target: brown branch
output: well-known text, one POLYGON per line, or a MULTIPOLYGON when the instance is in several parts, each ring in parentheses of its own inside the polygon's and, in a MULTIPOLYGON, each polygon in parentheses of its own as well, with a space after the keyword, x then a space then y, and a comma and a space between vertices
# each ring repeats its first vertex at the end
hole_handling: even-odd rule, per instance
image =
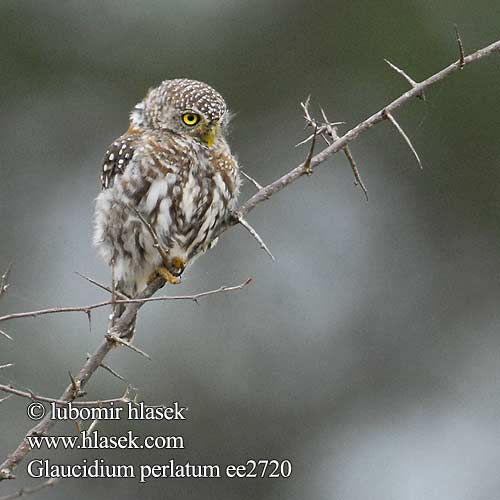
MULTIPOLYGON (((244 217, 258 205, 286 187, 303 175, 306 166, 312 170, 353 141, 361 134, 387 118, 386 113, 392 113, 428 88, 469 64, 484 58, 500 51, 500 40, 463 58, 463 65, 461 61, 455 62, 416 85, 383 108, 364 120, 310 159, 310 162, 304 162, 270 184, 261 189, 239 208, 238 212, 244 217)), ((148 299, 166 283, 162 278, 157 278, 137 297, 132 302, 127 304, 123 313, 117 320, 110 333, 119 336, 119 332, 128 332, 135 319, 144 299, 148 299)), ((116 343, 107 335, 96 350, 85 363, 76 377, 82 389, 116 343)), ((0 480, 14 478, 13 470, 31 450, 25 437, 14 451, 0 466, 0 480)), ((50 415, 46 415, 38 424, 28 431, 28 435, 37 434, 46 434, 55 424, 50 415)), ((225 225, 212 236, 214 240, 230 227, 238 223, 237 219, 229 218, 225 225)), ((70 383, 59 399, 66 401, 74 399, 73 391, 70 383)))
MULTIPOLYGON (((16 319, 52 314, 76 312, 81 312, 86 314, 92 310, 115 304, 142 304, 150 302, 189 300, 196 302, 201 298, 220 293, 237 291, 242 289, 250 283, 250 278, 238 285, 232 286, 221 286, 220 288, 199 293, 192 295, 168 296, 151 297, 113 300, 108 300, 85 306, 56 307, 32 311, 8 314, 0 317, 0 322, 16 319)), ((1 332, 11 340, 13 339, 3 332, 1 332)))

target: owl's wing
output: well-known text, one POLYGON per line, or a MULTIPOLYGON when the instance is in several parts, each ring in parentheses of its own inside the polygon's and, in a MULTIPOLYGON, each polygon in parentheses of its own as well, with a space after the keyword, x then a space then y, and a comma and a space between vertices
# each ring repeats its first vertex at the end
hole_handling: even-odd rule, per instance
POLYGON ((104 157, 101 174, 101 184, 103 190, 107 189, 113 185, 115 178, 123 173, 127 165, 130 161, 134 153, 134 137, 126 134, 114 141, 109 147, 104 157))

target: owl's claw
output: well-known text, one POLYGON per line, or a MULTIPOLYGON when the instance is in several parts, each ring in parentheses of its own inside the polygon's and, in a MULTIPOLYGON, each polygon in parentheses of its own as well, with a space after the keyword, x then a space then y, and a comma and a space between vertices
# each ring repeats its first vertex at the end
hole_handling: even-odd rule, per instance
POLYGON ((152 273, 148 280, 148 284, 149 284, 156 279, 156 277, 160 276, 164 278, 168 283, 173 284, 179 284, 181 279, 175 276, 165 267, 159 267, 156 271, 152 273))
POLYGON ((177 276, 182 274, 186 265, 186 261, 185 261, 184 257, 173 257, 171 261, 172 266, 176 269, 175 270, 174 274, 177 276))

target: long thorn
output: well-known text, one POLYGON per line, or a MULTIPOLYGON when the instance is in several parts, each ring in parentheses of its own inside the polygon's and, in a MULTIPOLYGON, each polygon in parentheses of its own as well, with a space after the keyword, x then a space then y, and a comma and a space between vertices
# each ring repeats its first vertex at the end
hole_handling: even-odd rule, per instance
MULTIPOLYGON (((75 270, 75 274, 94 285, 112 294, 112 289, 101 283, 75 270)), ((116 295, 121 299, 122 299, 126 300, 130 298, 124 294, 119 292, 120 291, 116 291, 116 295)))
POLYGON ((459 50, 459 69, 461 70, 464 68, 465 64, 465 57, 464 50, 460 34, 457 25, 455 24, 454 26, 456 37, 457 42, 459 50))
POLYGON ((269 249, 263 240, 257 232, 243 217, 239 216, 238 215, 238 220, 241 225, 256 239, 260 246, 269 256, 272 260, 274 263, 276 260, 274 256, 269 249))
POLYGON ((0 335, 4 336, 6 338, 11 341, 13 340, 13 338, 5 332, 1 330, 0 331, 0 335))
POLYGON ((359 185, 363 192, 367 202, 368 200, 368 193, 365 185, 360 176, 359 170, 353 157, 348 146, 346 146, 343 150, 351 166, 355 179, 355 183, 359 185))
MULTIPOLYGON (((399 74, 414 88, 419 84, 411 78, 407 73, 386 59, 383 60, 395 71, 399 74)), ((423 91, 417 95, 417 97, 424 101, 426 100, 424 92, 423 91)))
POLYGON ((389 120, 404 139, 414 155, 419 165, 420 169, 423 169, 423 167, 420 159, 418 154, 412 144, 408 136, 407 135, 398 123, 394 118, 391 113, 390 113, 386 110, 384 110, 384 114, 389 120))
POLYGON ((311 167, 311 162, 314 152, 314 148, 316 143, 316 139, 318 127, 319 126, 315 125, 314 132, 311 143, 311 145, 308 156, 304 164, 304 174, 305 172, 307 176, 312 175, 313 171, 311 167))
POLYGON ((258 183, 254 178, 250 176, 246 173, 244 171, 240 170, 241 175, 245 177, 248 180, 259 190, 263 189, 263 186, 258 183))
POLYGON ((149 360, 151 360, 151 356, 144 351, 138 348, 132 344, 123 339, 116 335, 110 334, 106 335, 110 340, 115 342, 128 348, 144 357, 149 360))

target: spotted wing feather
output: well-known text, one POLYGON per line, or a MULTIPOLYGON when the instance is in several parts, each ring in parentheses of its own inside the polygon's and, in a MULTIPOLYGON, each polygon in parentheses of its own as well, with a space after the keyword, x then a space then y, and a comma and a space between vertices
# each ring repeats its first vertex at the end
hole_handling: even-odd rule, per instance
POLYGON ((134 137, 126 135, 124 135, 112 143, 109 147, 104 157, 101 174, 101 181, 102 189, 104 190, 112 187, 116 177, 121 175, 134 154, 134 137))

